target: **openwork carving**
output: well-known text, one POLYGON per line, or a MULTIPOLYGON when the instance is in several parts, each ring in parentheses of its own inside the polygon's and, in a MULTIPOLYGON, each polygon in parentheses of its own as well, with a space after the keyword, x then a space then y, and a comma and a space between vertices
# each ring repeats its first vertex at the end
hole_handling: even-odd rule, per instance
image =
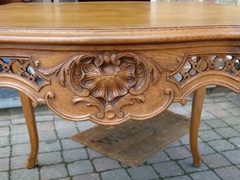
POLYGON ((83 103, 89 106, 94 106, 98 108, 98 111, 95 116, 100 119, 105 118, 105 119, 122 118, 126 115, 122 112, 122 108, 128 105, 132 105, 137 102, 141 103, 145 101, 144 91, 148 88, 150 84, 155 84, 160 76, 161 70, 153 61, 139 54, 131 53, 114 53, 106 52, 102 54, 97 54, 87 53, 76 56, 64 62, 54 69, 40 70, 44 75, 49 75, 56 74, 59 82, 63 87, 69 87, 75 94, 72 98, 72 104, 83 103))
POLYGON ((240 74, 240 55, 232 54, 211 54, 205 55, 207 54, 203 55, 187 55, 184 60, 183 63, 178 70, 171 75, 172 79, 179 82, 180 83, 184 83, 186 82, 194 76, 200 73, 204 73, 209 71, 213 71, 230 74, 230 75, 235 76, 239 76, 240 74))
POLYGON ((38 76, 37 75, 34 70, 30 63, 30 58, 26 57, 0 57, 0 72, 15 74, 28 80, 35 84, 40 84, 43 80, 38 76))

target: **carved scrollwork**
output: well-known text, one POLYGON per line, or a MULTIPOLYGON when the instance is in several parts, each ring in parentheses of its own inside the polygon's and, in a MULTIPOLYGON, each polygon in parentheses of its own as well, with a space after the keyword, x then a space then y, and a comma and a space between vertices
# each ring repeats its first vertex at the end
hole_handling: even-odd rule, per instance
POLYGON ((32 64, 32 59, 31 57, 11 56, 0 56, 0 76, 3 77, 7 77, 10 79, 16 79, 21 81, 28 85, 32 88, 38 91, 44 86, 48 84, 48 81, 44 78, 38 74, 34 64, 32 64))
POLYGON ((140 103, 145 102, 145 98, 144 93, 151 84, 155 84, 160 76, 162 70, 151 59, 147 58, 142 55, 133 53, 114 53, 106 52, 102 54, 86 53, 73 57, 54 68, 42 70, 43 75, 50 75, 55 74, 61 86, 70 88, 75 95, 72 98, 72 104, 83 103, 90 107, 91 106, 95 106, 99 111, 94 115, 99 119, 107 119, 122 118, 126 115, 121 111, 124 106, 132 105, 137 102, 140 103))
POLYGON ((238 77, 240 74, 240 55, 238 54, 234 54, 228 53, 230 54, 223 54, 225 53, 219 54, 208 54, 190 55, 186 55, 183 61, 181 62, 183 62, 175 72, 170 75, 170 79, 179 84, 180 86, 185 84, 193 79, 193 77, 199 74, 205 73, 206 74, 209 72, 218 74, 219 73, 223 73, 232 77, 233 78, 238 77))

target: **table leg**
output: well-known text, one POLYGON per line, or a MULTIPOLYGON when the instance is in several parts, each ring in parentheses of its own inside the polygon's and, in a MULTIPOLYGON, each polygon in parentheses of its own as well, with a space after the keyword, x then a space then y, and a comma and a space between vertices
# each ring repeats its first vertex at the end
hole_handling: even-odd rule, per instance
POLYGON ((204 86, 195 91, 192 104, 192 110, 190 128, 190 145, 193 158, 193 166, 201 166, 202 163, 200 153, 199 155, 198 148, 198 133, 200 122, 202 110, 205 95, 206 91, 206 87, 204 86))
POLYGON ((31 99, 26 95, 23 93, 19 91, 19 94, 22 105, 23 112, 25 117, 29 135, 30 139, 30 143, 31 147, 30 153, 26 167, 29 168, 34 168, 35 166, 38 150, 39 142, 37 129, 35 117, 34 110, 31 99))

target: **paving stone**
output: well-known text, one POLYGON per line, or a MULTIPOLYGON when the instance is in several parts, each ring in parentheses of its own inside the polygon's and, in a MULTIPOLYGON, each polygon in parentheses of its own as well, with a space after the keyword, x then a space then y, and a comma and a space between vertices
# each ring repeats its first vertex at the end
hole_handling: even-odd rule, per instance
POLYGON ((55 114, 53 114, 53 119, 56 120, 64 120, 64 119, 55 114))
POLYGON ((230 167, 225 167, 217 169, 215 169, 216 172, 218 176, 219 176, 224 180, 239 180, 240 178, 240 171, 237 167, 233 166, 228 166, 230 167))
POLYGON ((131 179, 125 170, 121 169, 117 169, 113 170, 104 172, 101 173, 102 180, 131 180, 131 179))
POLYGON ((216 172, 210 171, 205 171, 201 172, 198 172, 190 174, 190 176, 191 176, 193 180, 222 180, 214 173, 216 172))
POLYGON ((214 130, 223 137, 226 138, 234 137, 235 136, 239 136, 240 135, 239 132, 238 132, 232 128, 230 127, 227 127, 223 128, 219 128, 214 130))
POLYGON ((17 119, 12 119, 11 122, 11 124, 15 125, 20 124, 26 124, 26 122, 25 118, 15 118, 17 119))
POLYGON ((191 113, 192 109, 192 101, 191 101, 185 105, 182 106, 184 109, 190 113, 191 113))
POLYGON ((223 118, 230 117, 233 115, 231 114, 227 111, 222 109, 217 109, 219 110, 213 110, 209 111, 209 112, 218 118, 223 118))
POLYGON ((204 123, 201 125, 200 126, 199 130, 210 130, 212 128, 208 126, 208 125, 204 123))
MULTIPOLYGON (((101 180, 99 174, 95 173, 90 173, 92 174, 79 175, 72 178, 72 180, 101 180)), ((122 180, 124 180, 123 178, 122 180)))
POLYGON ((29 143, 29 135, 27 134, 15 134, 17 135, 12 135, 11 139, 11 143, 12 145, 17 144, 25 143, 29 143))
POLYGON ((3 146, 5 147, 0 147, 0 158, 9 157, 10 157, 10 146, 3 146))
POLYGON ((236 107, 237 106, 233 103, 228 101, 228 99, 224 102, 215 103, 215 105, 216 105, 224 109, 228 109, 236 107))
POLYGON ((4 136, 8 136, 10 132, 9 131, 9 127, 0 127, 0 137, 4 136))
POLYGON ((179 159, 178 163, 185 171, 189 173, 190 172, 194 172, 206 170, 209 168, 203 163, 202 164, 200 167, 195 167, 193 166, 193 162, 192 158, 186 158, 188 159, 180 160, 179 159))
POLYGON ((11 132, 12 136, 14 134, 24 134, 28 133, 27 127, 26 124, 22 124, 18 125, 13 125, 11 128, 11 132))
POLYGON ((225 94, 224 94, 223 96, 215 97, 213 98, 214 102, 225 102, 229 100, 225 97, 224 98, 225 94))
POLYGON ((174 160, 179 159, 187 158, 192 156, 189 150, 185 147, 174 147, 172 148, 167 148, 165 151, 169 156, 171 159, 176 159, 174 160))
POLYGON ((67 171, 64 164, 56 164, 58 165, 47 166, 43 166, 40 170, 41 180, 45 180, 56 179, 67 177, 68 175, 67 171))
POLYGON ((223 109, 219 106, 215 104, 217 103, 211 102, 213 103, 204 103, 203 107, 205 110, 210 112, 212 110, 218 110, 223 109))
POLYGON ((38 163, 40 166, 47 165, 59 164, 60 163, 63 161, 61 155, 61 153, 59 152, 50 152, 52 153, 48 153, 38 154, 38 163))
POLYGON ((87 160, 80 160, 82 161, 77 161, 73 163, 69 164, 68 165, 68 170, 70 175, 73 176, 79 175, 82 174, 92 173, 94 171, 93 167, 91 163, 91 161, 87 160))
MULTIPOLYGON (((206 143, 198 143, 198 149, 201 155, 210 154, 216 152, 206 143)), ((189 147, 190 149, 190 146, 189 147)))
POLYGON ((8 176, 8 172, 0 172, 0 176, 1 180, 9 180, 8 176))
POLYGON ((206 121, 206 125, 207 123, 210 127, 216 129, 214 128, 226 127, 229 125, 227 124, 221 120, 219 119, 215 119, 217 120, 206 121))
POLYGON ((182 107, 173 107, 175 108, 170 107, 167 109, 177 114, 184 115, 182 116, 190 117, 190 115, 191 113, 187 110, 183 107, 185 106, 180 106, 182 107))
POLYGON ((89 157, 91 160, 95 158, 104 157, 105 157, 107 156, 96 151, 89 148, 87 148, 87 151, 89 155, 89 157))
POLYGON ((63 120, 55 120, 54 122, 56 130, 63 129, 69 129, 77 127, 76 126, 75 122, 63 120))
POLYGON ((169 147, 178 147, 182 145, 180 141, 177 141, 168 146, 169 147))
POLYGON ((223 151, 235 149, 235 146, 230 143, 226 140, 217 140, 209 142, 208 143, 209 145, 218 152, 222 152, 223 151))
POLYGON ((184 136, 179 140, 181 143, 186 145, 189 144, 189 133, 184 136))
POLYGON ((74 127, 74 128, 59 129, 57 131, 57 136, 61 139, 65 138, 69 138, 74 135, 80 133, 76 130, 78 129, 74 127))
POLYGON ((11 159, 11 169, 18 169, 25 168, 26 166, 27 161, 28 157, 28 155, 24 155, 26 156, 17 156, 11 157, 10 161, 11 159))
POLYGON ((240 155, 239 157, 240 153, 240 150, 235 150, 231 151, 227 151, 222 153, 231 163, 236 164, 240 164, 240 155))
POLYGON ((90 121, 86 121, 82 122, 78 122, 76 123, 77 127, 78 128, 80 132, 82 132, 86 130, 94 127, 97 126, 96 124, 90 121))
MULTIPOLYGON (((202 155, 215 153, 215 151, 206 143, 198 143, 198 149, 200 154, 202 155)), ((188 151, 191 151, 190 146, 190 145, 185 146, 190 150, 188 151)))
POLYGON ((229 117, 222 118, 222 120, 226 123, 231 126, 236 126, 240 125, 240 121, 239 117, 231 116, 229 117))
POLYGON ((235 116, 240 116, 240 114, 239 107, 237 107, 228 109, 226 110, 235 116))
POLYGON ((162 178, 176 176, 183 175, 184 173, 184 172, 176 162, 172 161, 170 162, 168 162, 156 164, 153 165, 154 169, 159 173, 162 178))
MULTIPOLYGON (((187 134, 178 141, 182 142, 177 146, 181 146, 182 144, 187 145, 189 145, 189 134, 187 134)), ((199 143, 203 142, 199 137, 198 140, 199 143)))
POLYGON ((141 166, 133 168, 129 168, 128 171, 130 175, 133 180, 147 180, 159 178, 159 177, 155 171, 152 167, 148 165, 149 166, 141 166))
POLYGON ((40 142, 39 145, 39 152, 42 153, 48 152, 57 151, 61 150, 61 146, 59 140, 51 140, 53 141, 40 142))
POLYGON ((149 158, 147 161, 148 164, 154 164, 162 162, 170 161, 170 159, 164 151, 161 151, 159 152, 155 155, 149 158))
POLYGON ((204 141, 209 141, 213 140, 222 139, 222 137, 218 134, 212 130, 207 130, 205 131, 200 131, 199 133, 199 137, 204 141))
POLYGON ((39 137, 39 141, 43 141, 52 140, 58 139, 57 138, 55 131, 40 131, 42 132, 38 132, 39 137))
POLYGON ((64 150, 74 149, 79 148, 83 148, 84 146, 84 145, 78 142, 74 141, 71 139, 65 139, 61 140, 61 143, 64 150))
MULTIPOLYGON (((49 113, 52 113, 48 115, 40 115, 36 116, 36 120, 37 122, 48 121, 53 121, 54 120, 54 116, 53 116, 52 112, 49 111, 49 113)), ((47 112, 46 110, 45 113, 47 112)))
POLYGON ((48 122, 38 122, 37 125, 38 132, 43 131, 50 131, 54 130, 54 125, 52 121, 48 122))
POLYGON ((231 126, 232 128, 239 132, 240 132, 240 126, 238 125, 236 126, 231 126))
POLYGON ((9 126, 11 123, 11 121, 9 120, 4 121, 6 120, 0 120, 0 127, 9 126))
POLYGON ((25 155, 29 154, 30 150, 30 144, 28 143, 26 144, 21 144, 13 145, 12 148, 12 156, 16 156, 25 155))
POLYGON ((39 176, 38 169, 34 168, 36 169, 23 169, 15 170, 11 171, 11 180, 39 180, 39 176))
POLYGON ((70 162, 86 159, 88 159, 88 155, 86 150, 83 148, 79 149, 67 150, 63 151, 63 157, 65 162, 70 162))
POLYGON ((166 178, 163 180, 191 180, 191 178, 187 176, 176 176, 178 177, 166 178))
POLYGON ((209 168, 216 168, 225 166, 229 166, 230 164, 230 163, 225 157, 220 154, 213 154, 209 155, 206 155, 202 156, 202 159, 204 163, 206 163, 209 168))
POLYGON ((4 146, 8 146, 9 144, 9 138, 7 137, 0 137, 0 147, 4 146))
POLYGON ((231 137, 233 138, 229 138, 228 141, 232 143, 239 148, 240 148, 240 138, 238 137, 231 137))
POLYGON ((115 160, 108 157, 102 157, 104 158, 99 158, 95 159, 92 161, 97 171, 104 171, 114 169, 119 168, 121 167, 118 161, 115 160))
POLYGON ((35 115, 39 116, 42 117, 40 116, 45 116, 52 115, 53 116, 54 115, 52 111, 50 111, 50 109, 45 105, 40 105, 38 106, 34 109, 35 113, 35 115))
MULTIPOLYGON (((9 158, 1 158, 0 161, 1 162, 0 165, 0 171, 8 171, 9 167, 9 158)), ((0 179, 1 179, 1 178, 0 177, 0 179)))
POLYGON ((227 98, 235 104, 240 107, 240 99, 239 95, 234 93, 235 92, 231 92, 227 94, 227 98))
POLYGON ((201 118, 202 121, 206 121, 214 119, 216 119, 216 116, 215 116, 209 112, 203 109, 202 111, 201 118))

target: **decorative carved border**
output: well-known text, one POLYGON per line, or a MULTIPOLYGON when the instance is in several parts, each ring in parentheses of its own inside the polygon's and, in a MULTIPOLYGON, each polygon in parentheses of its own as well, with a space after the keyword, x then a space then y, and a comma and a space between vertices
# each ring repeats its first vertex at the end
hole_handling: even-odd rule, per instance
POLYGON ((25 82, 24 83, 37 91, 40 91, 41 88, 50 83, 45 78, 38 73, 37 72, 36 66, 32 61, 32 57, 16 56, 0 56, 0 77, 8 77, 11 79, 15 79, 21 81, 25 82))
POLYGON ((177 70, 172 73, 168 76, 168 79, 178 85, 179 89, 183 87, 190 82, 200 75, 202 76, 210 74, 219 74, 219 75, 223 74, 235 80, 239 81, 240 71, 240 54, 230 53, 212 53, 208 54, 186 54, 182 62, 179 66, 177 70))

